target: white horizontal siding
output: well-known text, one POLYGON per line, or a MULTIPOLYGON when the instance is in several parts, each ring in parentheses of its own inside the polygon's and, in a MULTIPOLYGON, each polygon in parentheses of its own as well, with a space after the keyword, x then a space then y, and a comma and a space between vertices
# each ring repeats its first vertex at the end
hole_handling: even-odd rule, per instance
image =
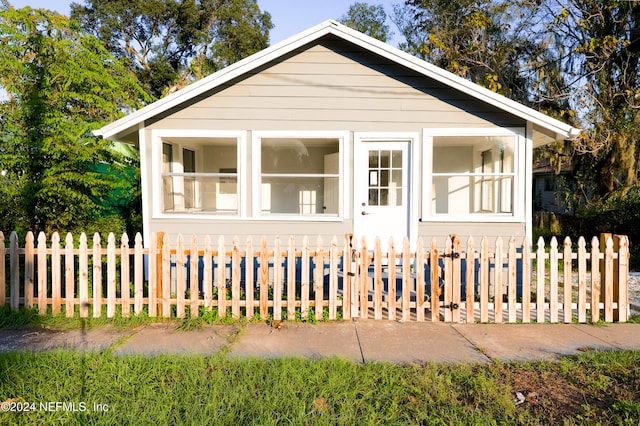
POLYGON ((388 123, 393 131, 419 131, 425 127, 448 127, 458 125, 469 127, 488 127, 498 125, 524 125, 521 121, 489 105, 477 101, 468 96, 394 65, 376 63, 377 58, 369 56, 359 58, 364 64, 326 46, 316 45, 216 92, 186 108, 176 111, 151 126, 155 128, 186 128, 205 129, 209 128, 242 129, 275 128, 282 130, 294 130, 308 128, 328 128, 358 131, 370 128, 369 123, 377 123, 376 129, 385 130, 388 123))

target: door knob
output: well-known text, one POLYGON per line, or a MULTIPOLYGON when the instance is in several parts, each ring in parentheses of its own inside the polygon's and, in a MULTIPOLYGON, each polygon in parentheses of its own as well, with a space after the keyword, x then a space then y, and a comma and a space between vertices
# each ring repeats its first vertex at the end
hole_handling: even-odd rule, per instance
POLYGON ((369 215, 370 213, 363 211, 362 210, 361 215, 365 216, 363 215, 369 215))

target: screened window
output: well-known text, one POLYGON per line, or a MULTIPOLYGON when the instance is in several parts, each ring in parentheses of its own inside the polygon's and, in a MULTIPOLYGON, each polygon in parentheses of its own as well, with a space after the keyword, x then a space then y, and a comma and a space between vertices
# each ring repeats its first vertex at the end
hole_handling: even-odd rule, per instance
POLYGON ((174 137, 163 140, 162 171, 163 193, 163 213, 178 213, 182 212, 237 215, 239 210, 238 177, 238 140, 234 138, 185 138, 174 137))
POLYGON ((515 147, 515 136, 433 136, 432 169, 433 173, 431 211, 437 215, 499 214, 512 215, 514 211, 515 147))
POLYGON ((338 215, 340 195, 340 140, 336 138, 268 138, 260 138, 261 167, 260 172, 260 210, 262 215, 280 214, 303 215, 338 215))

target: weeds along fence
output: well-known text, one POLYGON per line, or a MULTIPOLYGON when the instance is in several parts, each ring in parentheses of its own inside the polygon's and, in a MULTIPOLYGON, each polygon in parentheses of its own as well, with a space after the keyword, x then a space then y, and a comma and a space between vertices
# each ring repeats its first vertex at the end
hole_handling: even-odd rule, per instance
POLYGON ((486 236, 478 244, 470 237, 463 246, 459 236, 448 237, 444 247, 437 247, 435 237, 426 248, 421 238, 412 251, 406 238, 397 249, 391 240, 385 253, 378 238, 370 247, 364 239, 334 237, 327 245, 319 238, 312 247, 308 237, 297 247, 294 239, 255 242, 250 238, 242 244, 236 239, 228 243, 221 236, 215 245, 208 236, 202 243, 194 237, 188 242, 180 235, 172 243, 167 236, 153 234, 146 249, 139 233, 132 244, 125 233, 118 243, 111 233, 105 243, 97 233, 90 244, 83 233, 75 245, 73 235, 67 235, 63 243, 56 232, 49 241, 42 233, 35 242, 33 233, 27 234, 24 246, 20 247, 16 233, 11 234, 8 248, 0 232, 0 307, 8 303, 13 311, 22 306, 44 313, 100 317, 106 308, 106 317, 137 315, 176 317, 207 315, 271 319, 375 319, 460 322, 623 322, 628 320, 629 243, 626 236, 593 238, 589 250, 583 237, 574 245, 568 237, 560 248, 555 237, 547 248, 542 237, 534 247, 525 239, 519 245, 513 237, 505 243, 499 237, 491 247, 486 236))

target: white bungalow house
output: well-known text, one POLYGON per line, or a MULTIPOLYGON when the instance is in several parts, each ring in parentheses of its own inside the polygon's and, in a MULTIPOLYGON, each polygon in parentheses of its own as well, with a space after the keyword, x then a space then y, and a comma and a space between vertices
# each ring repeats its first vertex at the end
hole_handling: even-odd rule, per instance
POLYGON ((141 159, 144 232, 147 242, 150 232, 218 237, 275 236, 340 236, 351 233, 358 237, 411 238, 437 236, 442 242, 447 235, 503 237, 532 235, 532 150, 536 146, 577 136, 579 130, 481 87, 334 21, 327 21, 225 68, 96 131, 105 138, 138 145, 141 159))

